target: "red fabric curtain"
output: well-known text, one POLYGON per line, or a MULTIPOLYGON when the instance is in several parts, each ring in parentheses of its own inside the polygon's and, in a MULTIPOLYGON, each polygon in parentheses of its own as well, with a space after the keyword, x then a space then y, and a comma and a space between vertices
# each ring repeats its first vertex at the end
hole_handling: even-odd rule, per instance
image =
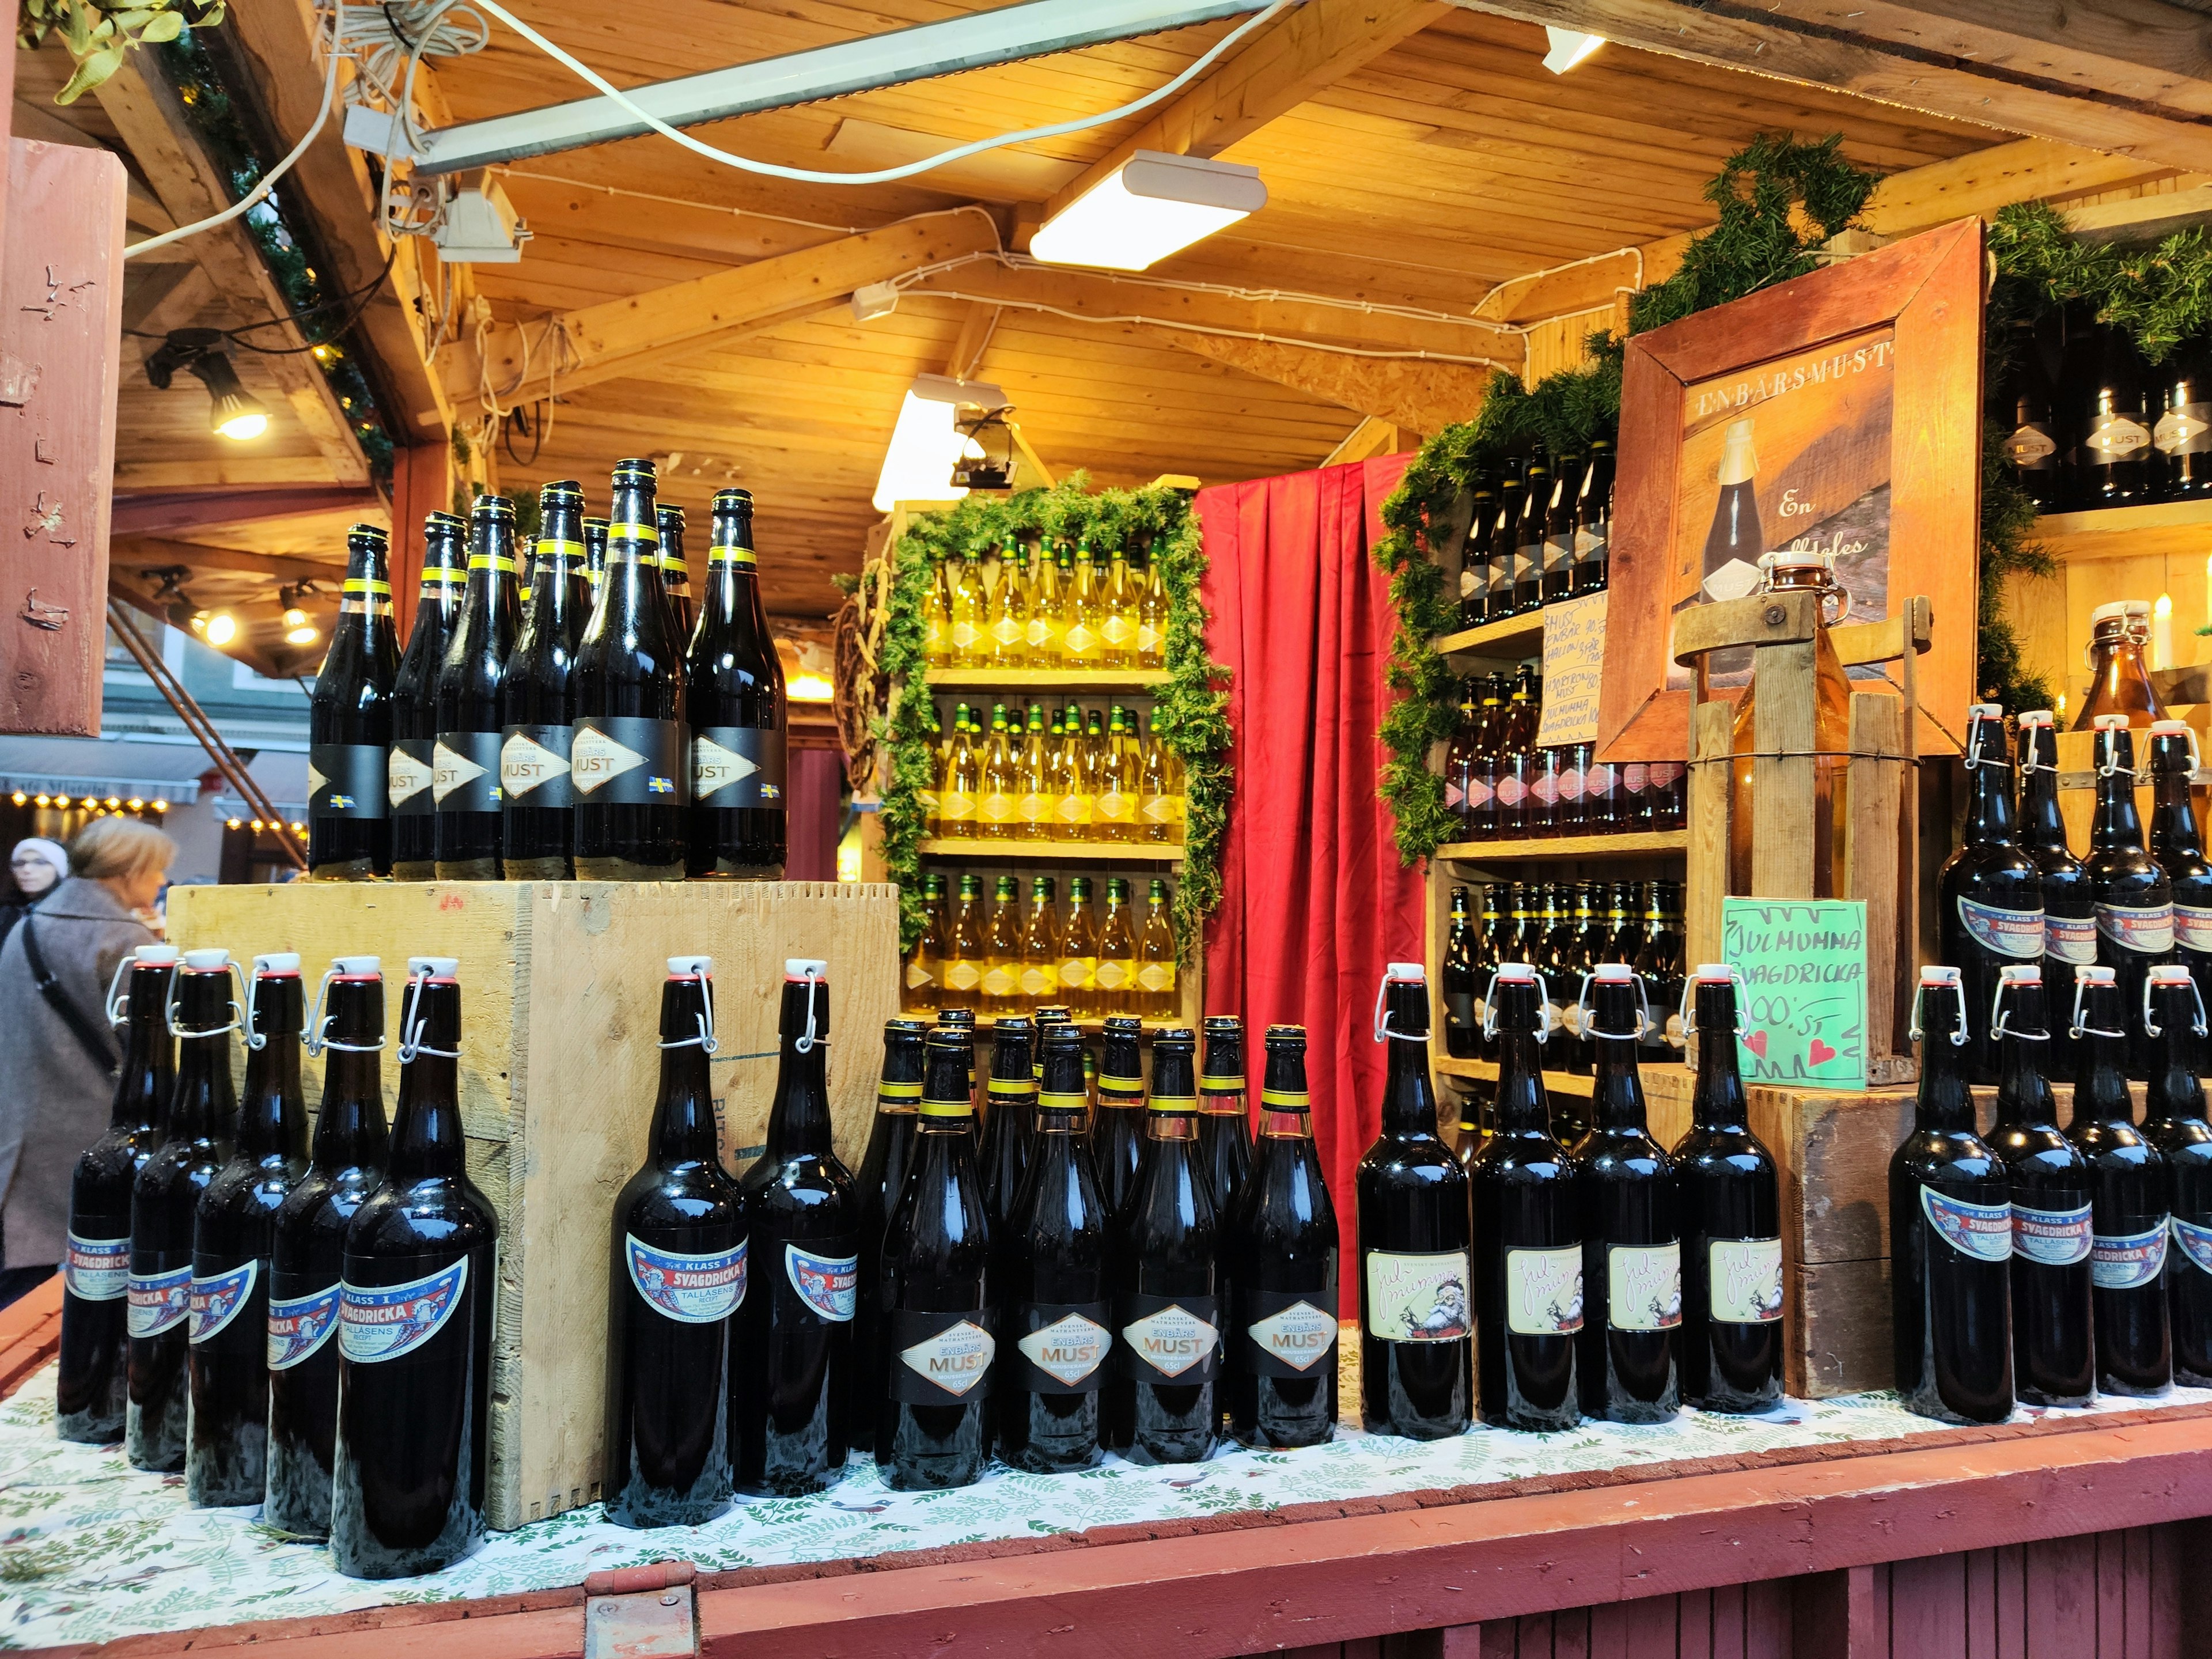
POLYGON ((1262 1060, 1259 1033, 1270 1022, 1307 1025, 1316 1137, 1341 1225, 1347 1275, 1357 1261, 1353 1171, 1378 1131, 1385 1054, 1372 1038, 1371 1006, 1386 963, 1424 959, 1422 871, 1401 866, 1392 839, 1395 823, 1377 793, 1384 754, 1376 733, 1389 696, 1383 677, 1395 621, 1385 574, 1374 567, 1369 550, 1383 533, 1377 512, 1411 458, 1401 455, 1202 491, 1195 498, 1209 568, 1204 588, 1212 655, 1230 668, 1235 795, 1224 861, 1224 900, 1207 936, 1205 996, 1207 1010, 1243 1017, 1255 1100, 1262 1060))

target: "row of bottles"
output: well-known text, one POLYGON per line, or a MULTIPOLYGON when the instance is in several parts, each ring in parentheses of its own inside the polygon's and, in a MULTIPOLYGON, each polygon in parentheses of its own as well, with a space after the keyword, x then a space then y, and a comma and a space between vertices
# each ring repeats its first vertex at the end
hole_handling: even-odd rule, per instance
POLYGON ((994 703, 987 730, 965 702, 957 705, 950 734, 938 727, 932 789, 922 793, 927 832, 935 836, 1009 841, 1082 841, 1181 844, 1187 820, 1184 768, 1179 757, 1161 740, 1156 717, 1141 733, 1138 712, 1118 704, 1086 713, 1072 702, 1056 713, 1031 703, 1025 716, 994 703))
POLYGON ((1613 446, 1608 438, 1593 439, 1589 455, 1536 453, 1507 459, 1498 477, 1480 478, 1450 507, 1452 521, 1436 539, 1464 540, 1459 600, 1462 628, 1534 613, 1554 601, 1606 590, 1608 578, 1614 473, 1613 446))
POLYGON ((2040 511, 2063 512, 2151 502, 2212 499, 2212 337, 2183 343, 2154 368, 2148 363, 2124 328, 2095 322, 2071 310, 2053 313, 2040 324, 2018 320, 2006 331, 2002 371, 1990 391, 1992 411, 2005 434, 2003 458, 2040 511))
POLYGON ((1158 1019, 1172 1018, 1180 1010, 1179 955, 1165 879, 1152 878, 1141 917, 1132 912, 1130 881, 1117 876, 1105 880, 1103 914, 1093 908, 1094 878, 1071 877, 1066 916, 1058 909, 1055 877, 1033 876, 1024 901, 1016 876, 1003 873, 993 879, 989 906, 981 898, 985 878, 971 872, 959 876, 956 900, 948 905, 945 876, 932 872, 924 878, 925 928, 904 962, 902 1006, 913 1012, 960 1007, 997 1017, 1066 1001, 1079 1020, 1123 1013, 1158 1019))
POLYGON ((1042 540, 1007 537, 995 550, 973 543, 958 559, 942 558, 934 574, 925 623, 925 655, 931 667, 1018 670, 1141 670, 1164 667, 1170 605, 1157 557, 1133 569, 1127 550, 1117 546, 1103 555, 1085 538, 1048 548, 1042 540))
POLYGON ((1679 830, 1686 821, 1687 769, 1680 762, 1608 763, 1595 759, 1592 743, 1539 747, 1535 742, 1541 714, 1542 683, 1530 663, 1510 676, 1500 673, 1462 682, 1455 725, 1444 757, 1445 805, 1457 820, 1456 840, 1469 842, 1679 830))
POLYGON ((626 459, 613 472, 611 517, 594 526, 574 480, 541 489, 541 534, 526 560, 516 543, 514 505, 506 496, 479 496, 466 523, 444 512, 428 515, 420 601, 404 656, 394 640, 386 535, 371 526, 354 526, 340 615, 311 699, 308 874, 338 878, 669 880, 693 877, 780 878, 787 847, 785 682, 759 594, 749 491, 717 492, 706 575, 696 612, 689 588, 681 509, 656 505, 653 464, 626 459))

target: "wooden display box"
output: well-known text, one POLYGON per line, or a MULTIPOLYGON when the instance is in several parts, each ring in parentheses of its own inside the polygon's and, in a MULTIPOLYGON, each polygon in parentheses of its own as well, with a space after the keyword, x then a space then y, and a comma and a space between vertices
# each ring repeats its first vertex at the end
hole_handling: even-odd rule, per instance
MULTIPOLYGON (((888 884, 502 883, 300 884, 174 888, 170 894, 170 938, 184 947, 224 946, 241 963, 263 951, 298 951, 309 993, 334 955, 372 952, 383 958, 389 1031, 396 1031, 408 956, 453 955, 465 990, 460 1088, 470 1171, 501 1220, 500 1283, 492 1382, 489 1525, 505 1530, 598 1499, 601 1471, 610 1221, 614 1195, 643 1161, 659 1072, 658 1015, 667 956, 699 952, 714 957, 718 1053, 713 1067, 725 1163, 734 1173, 759 1152, 773 1097, 783 960, 799 955, 827 960, 831 1002, 830 1086, 839 1157, 856 1167, 872 1120, 882 1025, 896 1010, 898 918, 896 890, 888 884)), ((395 1100, 398 1067, 390 1048, 383 1069, 388 1110, 395 1100)), ((306 1086, 311 1114, 319 1102, 320 1078, 306 1086)))

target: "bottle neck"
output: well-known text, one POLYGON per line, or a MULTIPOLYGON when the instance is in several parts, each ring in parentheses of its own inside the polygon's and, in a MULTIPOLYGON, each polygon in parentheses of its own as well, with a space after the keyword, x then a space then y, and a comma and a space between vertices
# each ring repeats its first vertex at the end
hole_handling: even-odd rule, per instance
POLYGON ((2136 801, 2132 739, 2124 732, 2099 733, 2094 748, 2097 759, 2096 807, 2092 826, 2092 847, 2099 852, 2142 848, 2143 836, 2136 801), (2115 769, 2109 776, 2104 770, 2107 765, 2115 769))
POLYGON ((1391 981, 1386 987, 1384 1018, 1386 1024, 1387 1069, 1382 1116, 1382 1133, 1401 1138, 1433 1138, 1437 1132, 1437 1106, 1430 1074, 1429 1033, 1431 1029, 1428 993, 1425 981, 1391 981))
POLYGON ((1969 801, 1962 836, 1966 845, 2010 845, 2015 834, 2012 773, 2002 723, 1982 719, 1974 722, 1974 734, 1979 737, 1979 752, 1976 763, 1969 769, 1971 779, 1969 801))
POLYGON ((2127 1045, 2121 995, 2115 986, 2091 986, 2081 996, 2081 1031, 2075 1040, 2076 1067, 2069 1123, 2082 1126, 2118 1119, 2132 1120, 2133 1112, 2127 1077, 2127 1045))
POLYGON ((152 1132, 161 1128, 161 1114, 173 1079, 173 1053, 167 1026, 166 1000, 170 970, 133 967, 131 974, 124 1064, 112 1107, 111 1127, 118 1131, 152 1132))
POLYGON ((1741 1130, 1747 1127, 1747 1109, 1736 1048, 1737 1010, 1732 981, 1698 981, 1693 992, 1697 1046, 1697 1062, 1692 1106, 1693 1124, 1704 1130, 1741 1130))
POLYGON ((384 1036, 384 983, 380 980, 335 981, 329 990, 325 1029, 332 1045, 325 1048, 325 1086, 314 1131, 313 1163, 325 1175, 351 1167, 382 1165, 386 1153, 388 1133, 382 1098, 381 1054, 375 1046, 384 1036))
POLYGON ((2151 995, 2151 1017, 2160 1033, 2153 1038, 2146 1100, 2146 1121, 2203 1120, 2206 1116, 2206 1102, 2199 1078, 2197 1056, 2202 1041, 2194 1030, 2197 1014, 2197 1000, 2188 987, 2154 987, 2151 995))
POLYGON ((2154 850, 2202 856, 2201 834, 2194 812, 2185 739, 2160 738, 2153 740, 2154 811, 2149 843, 2154 850), (2182 749, 2182 754, 2171 763, 2160 751, 2169 744, 2182 749))
POLYGON ((1591 1006, 1592 1024, 1588 1029, 1595 1048, 1592 1123, 1601 1130, 1640 1133, 1647 1131, 1646 1104, 1637 1066, 1637 1052, 1641 1038, 1638 999, 1633 983, 1606 982, 1595 986, 1591 1006))
POLYGON ((402 1064, 396 1113, 387 1162, 387 1179, 402 1188, 428 1179, 462 1177, 465 1173, 465 1141, 458 1093, 461 988, 451 981, 422 982, 403 995, 402 1007, 411 1028, 402 1033, 422 1044, 413 1059, 402 1064))
POLYGON ((180 1031, 210 1033, 179 1038, 176 1086, 172 1094, 166 1129, 168 1139, 190 1141, 225 1137, 230 1133, 234 1098, 230 1066, 231 1033, 225 1028, 232 1017, 231 980, 228 974, 180 974, 176 1018, 180 1031))
POLYGON ((2048 728, 2030 728, 2023 733, 2021 750, 2021 826, 2023 843, 2039 850, 2066 848, 2067 833, 2059 805, 2055 767, 2056 741, 2048 728))
POLYGON ((2014 1127, 2039 1127, 2048 1123, 2054 1106, 2042 1068, 2045 1054, 2048 1052, 2046 1004, 2043 988, 2039 985, 2014 986, 2003 1007, 2006 1031, 1998 1037, 2000 1079, 1997 1103, 1997 1122, 2014 1127))
MULTIPOLYGON (((832 1127, 826 1086, 830 997, 825 981, 793 981, 784 985, 780 1020, 780 1054, 777 1085, 768 1131, 767 1151, 770 1157, 827 1156, 832 1149, 832 1127), (808 1041, 810 1007, 813 1014, 811 1042, 808 1041)), ((962 1097, 968 1097, 964 1076, 962 1097)))
POLYGON ((295 975, 259 978, 255 986, 253 1028, 263 1046, 248 1049, 245 1091, 236 1134, 237 1151, 256 1158, 299 1152, 305 1140, 305 1118, 301 1071, 303 998, 301 981, 295 975))
POLYGON ((1541 1079, 1542 1048, 1537 1038, 1540 1009, 1537 988, 1532 982, 1498 982, 1492 993, 1498 1054, 1495 1117, 1498 1133, 1508 1134, 1549 1134, 1548 1107, 1541 1079))
POLYGON ((356 538, 349 544, 347 573, 343 581, 339 614, 333 633, 355 633, 365 636, 373 634, 380 622, 389 628, 392 611, 392 593, 384 547, 380 539, 356 538))
POLYGON ((661 1060, 659 1087, 651 1139, 652 1161, 662 1168, 678 1164, 709 1164, 720 1159, 720 1137, 714 1117, 709 1058, 701 1037, 707 1006, 702 979, 671 979, 664 987, 660 1029, 661 1060))

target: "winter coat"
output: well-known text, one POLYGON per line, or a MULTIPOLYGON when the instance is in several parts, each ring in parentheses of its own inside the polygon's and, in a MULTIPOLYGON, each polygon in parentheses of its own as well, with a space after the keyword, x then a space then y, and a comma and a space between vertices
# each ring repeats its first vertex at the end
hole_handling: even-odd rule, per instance
POLYGON ((12 1268, 60 1263, 64 1256, 72 1176, 78 1158, 106 1128, 121 1054, 120 1038, 105 1018, 104 999, 119 963, 139 945, 155 942, 153 933, 97 881, 70 878, 56 885, 30 914, 41 957, 82 1018, 106 1042, 110 1058, 97 1065, 61 1016, 40 992, 24 953, 24 927, 13 928, 0 949, 0 1263, 12 1268))

